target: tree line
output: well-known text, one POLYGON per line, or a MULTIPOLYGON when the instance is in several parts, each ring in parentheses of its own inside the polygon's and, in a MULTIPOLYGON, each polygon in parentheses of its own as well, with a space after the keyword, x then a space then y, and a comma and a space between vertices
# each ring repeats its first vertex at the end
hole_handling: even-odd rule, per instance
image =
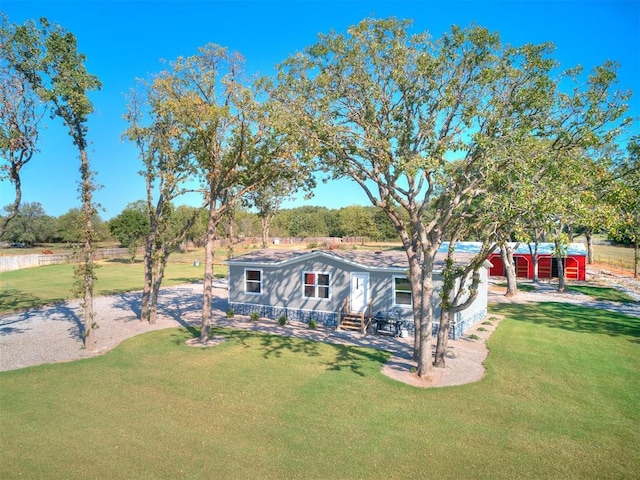
MULTIPOLYGON (((638 136, 633 136, 633 120, 625 115, 631 92, 615 90, 618 65, 610 60, 586 73, 579 67, 562 68, 553 57, 553 43, 505 45, 498 34, 476 25, 465 28, 454 26, 435 40, 426 32, 412 32, 411 20, 368 18, 345 31, 319 35, 318 42, 278 64, 275 76, 248 80, 242 56, 214 43, 203 46, 195 56, 177 58, 156 74, 133 85, 124 117, 129 126, 122 136, 137 147, 146 196, 136 207, 144 214, 144 285, 140 320, 155 323, 158 294, 169 254, 197 228, 203 229, 205 264, 201 341, 208 341, 211 325, 214 242, 223 234, 232 237, 258 223, 247 207, 256 212, 263 239, 282 228, 295 237, 317 232, 371 231, 386 237, 390 224, 407 257, 416 332, 414 352, 418 376, 430 376, 433 367, 444 367, 448 328, 455 314, 476 298, 481 264, 499 246, 509 267, 508 240, 538 242, 545 237, 554 242, 560 258, 571 230, 581 228, 588 238, 598 230, 620 232, 638 247, 639 229, 638 136), (342 209, 336 217, 317 207, 290 214, 280 208, 284 199, 296 192, 312 193, 317 176, 352 179, 365 193, 372 207, 342 209), (469 263, 456 262, 453 254, 457 241, 474 239, 483 243, 479 253, 469 263), (199 192, 203 203, 178 218, 180 197, 199 192), (443 305, 434 363, 431 351, 435 304, 443 305), (436 265, 436 255, 445 240, 451 245, 443 267, 436 265), (443 274, 444 288, 435 288, 435 275, 443 274)), ((85 91, 99 87, 99 81, 85 71, 73 35, 43 20, 16 26, 3 22, 3 72, 14 86, 5 97, 13 121, 3 123, 7 138, 2 147, 19 205, 19 171, 34 150, 41 103, 62 119, 79 151, 84 250, 89 256, 95 236, 92 177, 86 153, 86 116, 92 110, 85 91)), ((78 274, 88 306, 94 277, 88 255, 78 274)), ((3 225, 15 218, 16 208, 10 209, 3 225)), ((88 316, 85 329, 93 326, 88 316)))
MULTIPOLYGON (((337 209, 315 206, 306 206, 279 210, 271 222, 269 238, 263 240, 261 220, 257 212, 244 208, 235 209, 232 216, 220 225, 218 237, 237 241, 250 238, 259 243, 263 241, 267 247, 274 237, 292 237, 296 238, 317 237, 352 237, 365 238, 372 241, 397 241, 397 234, 382 211, 370 206, 354 205, 337 209)), ((58 217, 48 216, 44 208, 39 202, 26 202, 21 205, 17 213, 8 225, 3 239, 7 242, 24 244, 30 246, 47 243, 64 243, 77 245, 82 240, 82 220, 78 208, 73 208, 58 217)), ((93 220, 96 242, 117 242, 123 247, 129 248, 134 257, 149 231, 149 215, 144 201, 137 201, 129 204, 117 215, 106 221, 96 214, 93 220)), ((203 247, 206 237, 206 211, 191 206, 181 205, 172 210, 171 216, 174 229, 178 230, 195 212, 198 218, 187 230, 185 241, 197 247, 203 247)))

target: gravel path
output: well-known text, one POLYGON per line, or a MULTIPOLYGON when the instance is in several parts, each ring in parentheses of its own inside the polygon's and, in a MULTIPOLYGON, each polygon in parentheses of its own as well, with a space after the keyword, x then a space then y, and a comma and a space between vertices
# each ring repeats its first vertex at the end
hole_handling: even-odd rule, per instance
MULTIPOLYGON (((96 356, 112 349, 125 339, 149 331, 174 327, 199 326, 202 301, 202 283, 163 288, 160 295, 158 321, 153 326, 139 321, 141 291, 94 298, 94 306, 97 316, 96 349, 92 351, 84 349, 81 341, 82 319, 78 300, 11 314, 0 316, 0 371, 7 371, 34 365, 69 361, 96 356)), ((415 364, 411 361, 413 339, 374 335, 362 335, 336 331, 326 328, 310 329, 303 323, 291 322, 283 328, 274 321, 265 319, 254 323, 245 317, 226 318, 227 295, 226 286, 222 281, 215 288, 213 325, 245 329, 332 343, 347 344, 387 350, 394 356, 382 369, 386 375, 409 384, 426 387, 458 385, 479 380, 484 374, 483 362, 487 355, 486 340, 497 327, 499 320, 490 326, 484 325, 488 332, 478 332, 474 327, 461 339, 449 342, 446 369, 437 369, 433 377, 427 381, 418 378, 410 372, 415 364), (481 338, 475 341, 468 338, 472 332, 481 338)), ((515 299, 504 298, 504 288, 492 287, 489 296, 489 302, 512 302, 517 303, 547 301, 571 302, 640 317, 639 303, 629 304, 595 301, 583 295, 571 292, 558 293, 552 285, 543 285, 534 292, 521 292, 515 299)), ((640 300, 640 292, 633 284, 628 292, 640 300)))
MULTIPOLYGON (((138 321, 141 302, 141 291, 94 298, 96 321, 99 327, 96 331, 96 348, 92 351, 84 349, 81 336, 83 321, 81 309, 77 300, 0 316, 0 372, 46 363, 64 362, 99 355, 112 349, 124 340, 138 334, 165 328, 200 326, 202 306, 202 283, 162 288, 159 298, 157 323, 152 325, 138 321)), ((283 328, 272 320, 264 319, 254 322, 243 316, 236 316, 231 319, 226 318, 227 302, 226 284, 220 282, 215 285, 212 323, 217 326, 239 328, 322 341, 355 345, 388 350, 400 356, 410 355, 410 340, 385 336, 363 335, 335 331, 328 328, 309 329, 306 324, 293 321, 283 328)))

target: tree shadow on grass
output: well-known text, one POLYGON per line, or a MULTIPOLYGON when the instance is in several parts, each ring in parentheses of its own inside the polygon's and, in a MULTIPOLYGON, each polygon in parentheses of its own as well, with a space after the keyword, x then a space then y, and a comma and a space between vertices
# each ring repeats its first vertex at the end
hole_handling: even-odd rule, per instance
POLYGON ((491 307, 491 313, 503 314, 516 321, 522 321, 575 332, 602 334, 612 336, 627 336, 631 342, 640 343, 640 318, 595 308, 588 308, 583 306, 556 302, 542 302, 533 304, 496 304, 491 307))
MULTIPOLYGON (((38 307, 42 307, 43 303, 42 299, 23 291, 15 289, 2 289, 0 292, 0 312, 6 312, 3 314, 8 314, 38 307)), ((50 303, 54 303, 64 301, 63 298, 50 300, 50 303)))
MULTIPOLYGON (((326 345, 336 352, 334 360, 323 363, 329 371, 340 371, 347 370, 359 376, 367 375, 363 369, 363 364, 372 361, 382 364, 388 361, 390 354, 384 351, 349 345, 327 343, 319 341, 304 339, 292 336, 285 336, 275 335, 259 331, 230 329, 217 327, 212 327, 211 335, 220 335, 236 341, 245 348, 252 348, 254 343, 249 340, 258 339, 263 358, 281 358, 285 352, 304 355, 310 357, 320 357, 324 354, 320 352, 321 345, 326 345)), ((200 334, 198 330, 194 337, 200 334)))
POLYGON ((359 376, 365 376, 365 373, 362 369, 363 362, 373 361, 382 364, 388 361, 390 356, 388 352, 345 345, 332 345, 337 351, 335 362, 328 363, 329 370, 336 371, 348 370, 359 376))

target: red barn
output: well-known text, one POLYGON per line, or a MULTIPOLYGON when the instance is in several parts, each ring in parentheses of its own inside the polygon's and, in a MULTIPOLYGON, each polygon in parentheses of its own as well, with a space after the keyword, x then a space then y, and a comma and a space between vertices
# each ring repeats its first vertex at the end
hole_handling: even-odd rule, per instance
MULTIPOLYGON (((567 249, 566 257, 563 260, 565 279, 586 281, 586 262, 587 250, 583 243, 570 243, 567 249)), ((545 279, 558 278, 557 259, 554 253, 554 243, 540 243, 538 246, 538 278, 545 279)), ((510 245, 515 248, 514 257, 517 277, 532 279, 534 274, 533 267, 533 263, 528 244, 516 244, 514 243, 510 245)), ((499 252, 491 255, 488 260, 492 263, 493 267, 490 268, 489 276, 504 276, 504 266, 499 252)))

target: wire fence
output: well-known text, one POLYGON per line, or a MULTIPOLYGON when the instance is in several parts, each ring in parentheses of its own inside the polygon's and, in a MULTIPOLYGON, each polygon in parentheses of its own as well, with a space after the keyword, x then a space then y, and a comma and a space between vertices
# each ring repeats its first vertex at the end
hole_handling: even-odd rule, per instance
MULTIPOLYGON (((38 254, 24 255, 0 256, 0 272, 12 271, 25 268, 70 263, 76 263, 80 261, 79 253, 71 252, 60 254, 38 254)), ((110 248, 106 249, 99 249, 94 252, 94 259, 97 260, 107 258, 114 258, 127 257, 129 254, 127 248, 110 248)))
POLYGON ((599 268, 608 270, 612 273, 617 274, 624 276, 628 276, 633 277, 634 273, 634 268, 633 261, 630 261, 622 259, 617 259, 595 256, 594 259, 594 263, 590 266, 594 268, 599 268))

